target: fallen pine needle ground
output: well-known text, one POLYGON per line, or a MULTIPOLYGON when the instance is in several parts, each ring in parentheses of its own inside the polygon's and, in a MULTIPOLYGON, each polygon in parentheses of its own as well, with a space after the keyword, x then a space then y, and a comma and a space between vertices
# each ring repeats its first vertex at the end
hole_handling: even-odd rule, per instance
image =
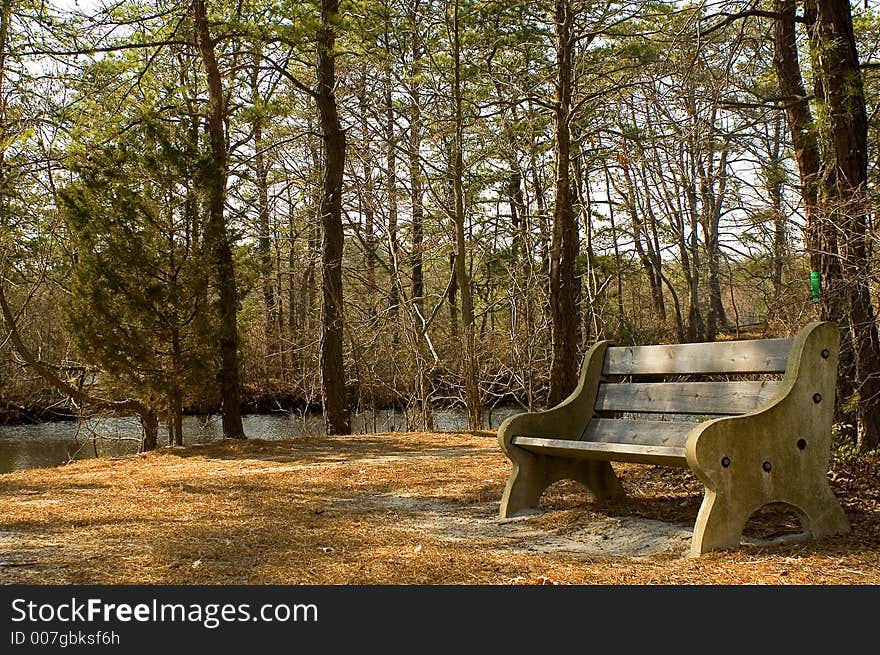
POLYGON ((542 497, 542 513, 505 522, 497 519, 498 503, 510 468, 491 431, 468 433, 398 433, 271 441, 225 441, 122 458, 85 460, 65 466, 0 475, 0 583, 69 584, 875 584, 880 582, 880 470, 877 457, 832 468, 832 484, 852 523, 853 532, 817 541, 799 539, 797 518, 784 508, 771 508, 751 518, 740 550, 691 558, 686 556, 692 528, 702 496, 701 484, 687 470, 615 464, 627 492, 626 500, 597 504, 575 483, 557 483, 542 497))

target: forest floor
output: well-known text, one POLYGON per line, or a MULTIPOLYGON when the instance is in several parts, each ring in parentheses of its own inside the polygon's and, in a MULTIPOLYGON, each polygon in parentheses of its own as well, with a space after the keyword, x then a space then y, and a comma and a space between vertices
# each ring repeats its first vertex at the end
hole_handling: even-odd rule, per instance
POLYGON ((702 497, 702 486, 689 471, 651 466, 615 464, 628 496, 620 501, 596 503, 576 483, 556 483, 542 498, 542 513, 503 522, 497 518, 499 499, 510 468, 492 432, 467 433, 402 433, 272 441, 218 442, 121 458, 85 460, 61 467, 0 475, 0 583, 52 584, 734 584, 880 584, 880 457, 833 464, 831 482, 851 521, 853 532, 817 541, 798 540, 795 515, 776 509, 752 517, 741 549, 693 558, 686 556, 692 528, 702 497))

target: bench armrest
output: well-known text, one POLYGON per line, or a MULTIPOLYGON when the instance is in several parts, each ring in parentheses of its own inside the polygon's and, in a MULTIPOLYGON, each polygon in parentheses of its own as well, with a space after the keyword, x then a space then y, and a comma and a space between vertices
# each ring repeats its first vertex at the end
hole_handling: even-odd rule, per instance
POLYGON ((701 424, 689 434, 686 444, 686 455, 689 466, 711 490, 728 489, 734 474, 753 490, 755 508, 760 506, 767 485, 782 484, 788 480, 806 482, 805 470, 819 470, 825 475, 829 458, 840 338, 836 326, 827 322, 814 322, 803 328, 793 343, 782 384, 776 394, 761 407, 746 414, 711 420, 701 424))
POLYGON ((585 355, 577 387, 567 398, 557 405, 544 411, 522 413, 510 417, 503 422, 498 429, 499 442, 504 453, 512 460, 519 449, 510 441, 516 436, 543 437, 561 439, 579 439, 593 414, 606 351, 611 342, 602 341, 595 344, 585 355))

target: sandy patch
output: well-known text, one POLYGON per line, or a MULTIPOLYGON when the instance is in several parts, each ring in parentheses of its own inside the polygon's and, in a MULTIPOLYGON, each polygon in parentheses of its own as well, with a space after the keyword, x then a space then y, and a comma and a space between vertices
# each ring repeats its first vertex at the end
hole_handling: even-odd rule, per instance
POLYGON ((605 557, 641 557, 666 552, 678 557, 687 554, 692 533, 691 527, 636 517, 598 517, 589 519, 581 525, 550 531, 536 520, 537 514, 502 520, 498 518, 498 502, 464 505, 411 497, 382 495, 337 500, 330 506, 341 511, 384 511, 395 515, 410 528, 449 542, 467 542, 476 547, 521 553, 565 554, 574 556, 605 557))

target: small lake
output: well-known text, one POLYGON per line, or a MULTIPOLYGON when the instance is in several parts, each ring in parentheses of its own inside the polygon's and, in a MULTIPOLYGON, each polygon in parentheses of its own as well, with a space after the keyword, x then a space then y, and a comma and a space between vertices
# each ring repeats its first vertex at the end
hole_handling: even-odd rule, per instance
MULTIPOLYGON (((59 466, 72 461, 102 456, 118 456, 138 453, 142 432, 137 418, 118 417, 89 419, 78 421, 12 425, 0 425, 0 474, 32 468, 59 466)), ((323 433, 323 420, 320 414, 273 413, 245 415, 242 420, 247 437, 270 440, 304 436, 315 436, 323 433)), ((406 431, 406 420, 401 412, 394 410, 378 410, 374 412, 352 415, 352 431, 357 433, 406 431)), ((184 444, 204 443, 223 438, 220 416, 184 416, 184 444)), ((434 411, 434 427, 436 431, 467 430, 467 416, 462 410, 444 409, 434 411)), ((484 415, 484 420, 489 428, 495 428, 507 417, 525 410, 505 407, 484 415)), ((167 431, 160 425, 159 444, 167 444, 167 431)))

